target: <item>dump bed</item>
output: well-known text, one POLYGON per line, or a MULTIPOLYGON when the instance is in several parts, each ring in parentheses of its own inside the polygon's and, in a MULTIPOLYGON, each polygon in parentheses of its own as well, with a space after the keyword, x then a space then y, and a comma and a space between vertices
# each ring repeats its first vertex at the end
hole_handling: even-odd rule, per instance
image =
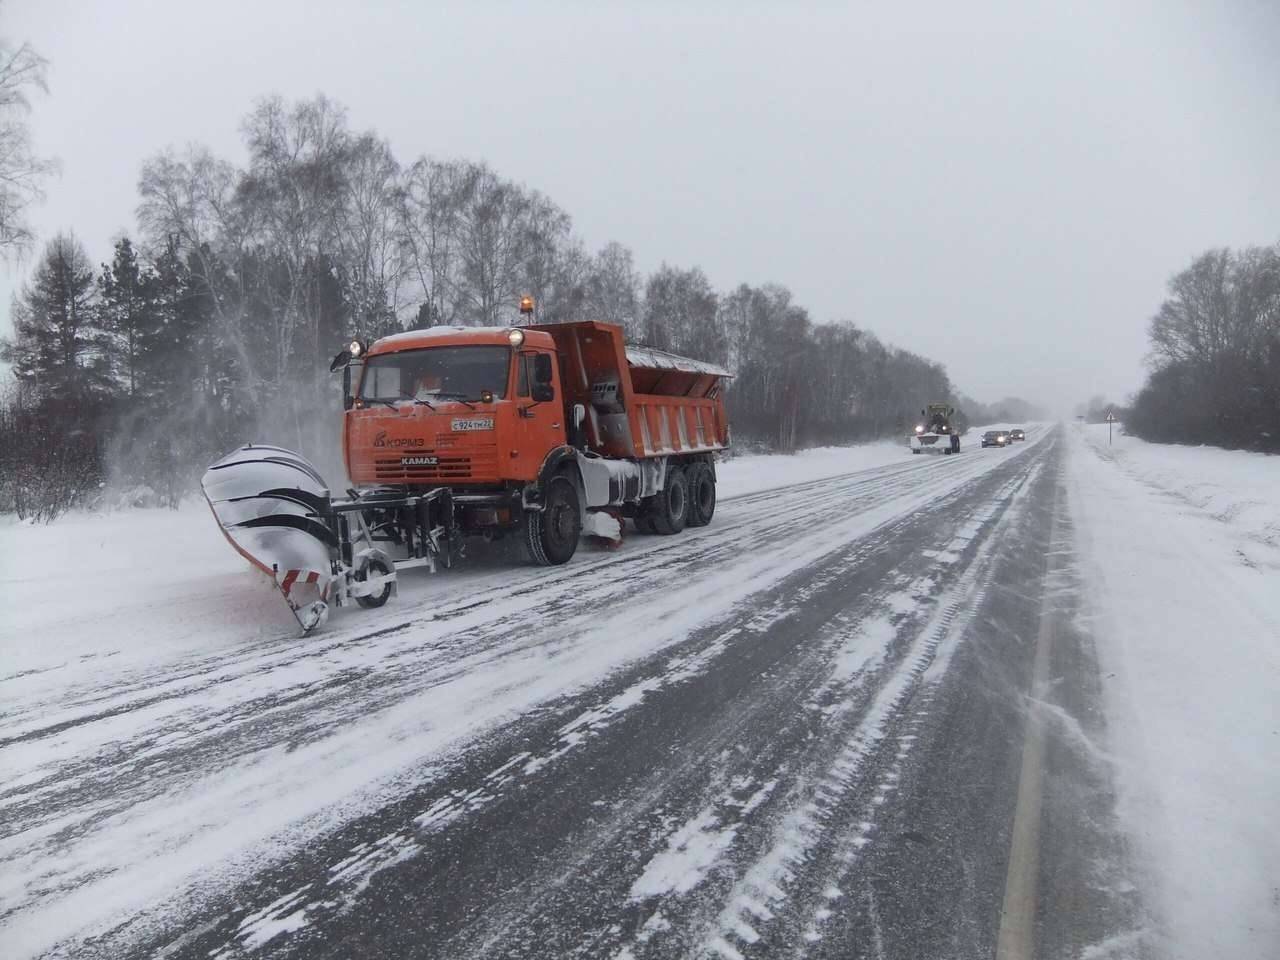
POLYGON ((609 457, 640 458, 715 451, 728 446, 729 436, 721 390, 723 381, 732 375, 721 367, 652 348, 626 344, 622 327, 612 324, 592 321, 534 326, 555 339, 567 418, 574 404, 582 403, 588 412, 584 426, 588 449, 609 457))

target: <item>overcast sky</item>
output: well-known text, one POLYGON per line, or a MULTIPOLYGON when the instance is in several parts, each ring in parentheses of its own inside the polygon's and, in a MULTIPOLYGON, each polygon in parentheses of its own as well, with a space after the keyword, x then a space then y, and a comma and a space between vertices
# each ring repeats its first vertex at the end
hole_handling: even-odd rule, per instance
MULTIPOLYGON (((589 248, 617 239, 633 248, 639 268, 700 265, 721 290, 740 283, 785 283, 818 321, 848 320, 945 364, 958 388, 985 401, 1013 393, 1065 409, 1094 393, 1125 397, 1142 383, 1146 322, 1163 297, 1165 280, 1204 248, 1280 241, 1280 2, 1030 3, 815 4, 771 3, 384 3, 5 0, 0 31, 31 43, 51 61, 50 95, 37 97, 32 122, 38 149, 59 159, 63 170, 32 217, 41 237, 73 229, 98 263, 109 258, 112 237, 135 226, 136 178, 144 160, 164 147, 198 141, 240 161, 239 122, 259 96, 326 94, 347 106, 352 127, 381 132, 404 163, 422 154, 484 159, 503 174, 542 190, 567 209, 589 248)), ((21 268, 0 275, 0 328, 7 332, 9 295, 25 277, 21 268)))

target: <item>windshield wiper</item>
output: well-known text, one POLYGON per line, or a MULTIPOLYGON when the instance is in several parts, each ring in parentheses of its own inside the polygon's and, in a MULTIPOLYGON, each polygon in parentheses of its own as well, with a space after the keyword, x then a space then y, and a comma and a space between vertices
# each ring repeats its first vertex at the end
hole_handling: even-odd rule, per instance
POLYGON ((434 393, 438 399, 443 398, 453 399, 461 402, 471 409, 476 409, 473 403, 467 399, 465 394, 453 392, 438 392, 434 393))
POLYGON ((376 397, 362 397, 361 399, 364 404, 380 403, 384 404, 393 409, 395 408, 395 402, 386 398, 376 397))
POLYGON ((402 398, 408 400, 409 400, 415 404, 428 406, 426 407, 433 410, 436 408, 430 403, 424 399, 402 392, 402 398))

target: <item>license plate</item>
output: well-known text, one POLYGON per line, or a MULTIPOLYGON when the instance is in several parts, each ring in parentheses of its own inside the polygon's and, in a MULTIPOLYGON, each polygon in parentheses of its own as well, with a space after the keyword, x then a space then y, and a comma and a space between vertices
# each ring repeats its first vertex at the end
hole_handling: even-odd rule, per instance
POLYGON ((490 417, 479 417, 475 418, 456 418, 451 421, 451 431, 458 432, 483 431, 494 429, 494 418, 490 417))
POLYGON ((404 456, 401 462, 401 466, 434 466, 438 465, 438 458, 434 456, 404 456))

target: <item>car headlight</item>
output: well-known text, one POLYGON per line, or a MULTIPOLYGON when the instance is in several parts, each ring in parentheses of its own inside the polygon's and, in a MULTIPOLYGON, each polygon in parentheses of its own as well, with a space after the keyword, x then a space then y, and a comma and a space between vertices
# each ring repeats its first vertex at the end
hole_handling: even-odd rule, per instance
POLYGON ((919 434, 924 432, 924 427, 921 425, 917 425, 915 428, 915 433, 919 434))

